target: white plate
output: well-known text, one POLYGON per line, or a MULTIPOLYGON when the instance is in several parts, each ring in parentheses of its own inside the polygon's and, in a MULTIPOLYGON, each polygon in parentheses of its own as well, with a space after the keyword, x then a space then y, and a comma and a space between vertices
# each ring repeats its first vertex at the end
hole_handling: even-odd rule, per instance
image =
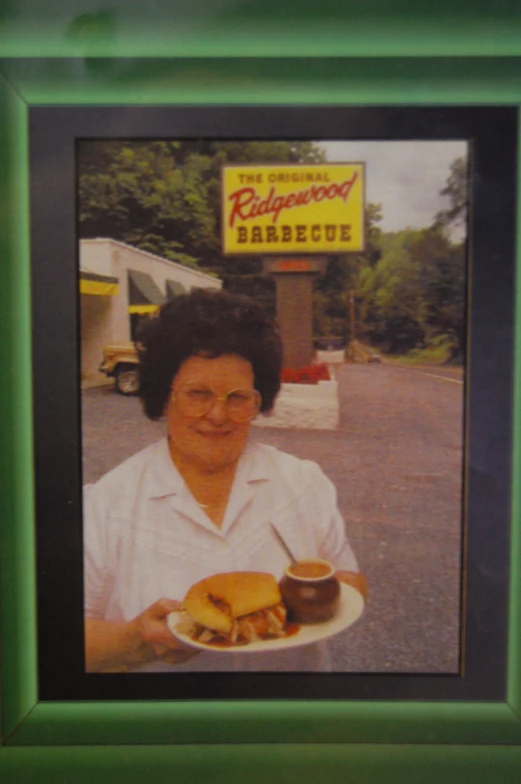
POLYGON ((339 607, 334 617, 326 622, 310 625, 302 625, 297 633, 289 637, 254 642, 247 644, 224 648, 192 640, 189 636, 181 633, 175 629, 181 618, 181 612, 172 612, 167 617, 167 625, 174 636, 181 642, 187 646, 201 650, 209 650, 223 654, 246 653, 253 653, 298 647, 324 640, 345 630, 357 621, 364 609, 364 600, 358 591, 350 586, 342 583, 339 607))

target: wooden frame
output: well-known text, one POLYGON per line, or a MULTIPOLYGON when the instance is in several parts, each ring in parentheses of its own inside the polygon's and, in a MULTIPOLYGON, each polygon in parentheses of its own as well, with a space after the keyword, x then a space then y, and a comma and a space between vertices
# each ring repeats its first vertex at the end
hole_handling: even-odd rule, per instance
MULTIPOLYGON (((2 393, 3 444, 1 453, 3 478, 1 593, 2 602, 3 734, 0 769, 6 780, 14 780, 23 769, 25 782, 58 780, 90 781, 95 769, 109 781, 155 781, 176 770, 180 778, 197 780, 211 773, 214 781, 271 780, 328 781, 397 781, 413 771, 426 782, 462 777, 477 781, 514 781, 521 759, 521 679, 518 671, 521 646, 521 537, 518 485, 513 482, 507 695, 504 701, 472 703, 386 702, 244 702, 146 702, 126 703, 38 703, 36 664, 34 549, 31 467, 31 397, 27 119, 28 105, 62 103, 132 103, 151 98, 141 87, 142 76, 156 81, 156 98, 168 103, 207 103, 211 91, 216 102, 246 103, 248 89, 230 77, 227 60, 211 64, 155 63, 153 78, 148 63, 136 64, 133 77, 121 91, 115 78, 97 81, 95 91, 87 77, 79 84, 71 62, 54 62, 50 80, 44 72, 49 60, 36 72, 22 61, 3 64, 1 95, 3 112, 2 145, 5 197, 1 206, 8 230, 2 233, 2 314, 8 314, 9 340, 1 339, 2 366, 12 369, 2 393), (216 89, 203 86, 210 67, 216 89)), ((373 63, 372 79, 367 84, 361 64, 321 62, 319 69, 325 91, 302 64, 281 79, 282 62, 247 63, 247 76, 268 72, 268 80, 257 94, 258 103, 282 101, 320 103, 333 98, 336 103, 371 102, 399 103, 416 95, 419 103, 478 103, 520 102, 513 75, 520 66, 516 60, 508 71, 504 62, 474 63, 420 61, 390 63, 407 77, 407 88, 389 80, 389 62, 373 63)), ((513 477, 519 471, 519 421, 514 421, 513 477)), ((521 338, 518 314, 515 352, 518 366, 521 338)), ((516 412, 521 402, 518 371, 515 383, 516 412)))

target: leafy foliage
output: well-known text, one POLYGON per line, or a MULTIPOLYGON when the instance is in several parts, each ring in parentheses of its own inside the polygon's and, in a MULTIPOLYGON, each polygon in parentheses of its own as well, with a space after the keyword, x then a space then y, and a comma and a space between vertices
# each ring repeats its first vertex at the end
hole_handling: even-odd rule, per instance
POLYGON ((95 142, 82 145, 80 157, 80 232, 82 237, 107 236, 190 266, 197 266, 202 257, 217 250, 215 215, 208 200, 206 184, 210 167, 209 158, 196 154, 191 155, 179 166, 175 156, 180 154, 180 143, 159 141, 138 143, 110 142, 95 142))
POLYGON ((461 227, 464 223, 467 216, 468 202, 468 185, 467 160, 463 157, 459 157, 452 162, 445 186, 441 191, 441 195, 446 196, 449 201, 449 207, 441 211, 437 214, 435 222, 445 227, 461 227))
POLYGON ((366 266, 359 275, 357 291, 361 324, 364 335, 369 341, 392 353, 405 353, 413 349, 424 348, 441 335, 445 335, 451 340, 453 360, 462 355, 465 345, 465 259, 463 244, 453 245, 438 224, 419 231, 406 230, 386 235, 382 238, 382 256, 375 267, 366 266))

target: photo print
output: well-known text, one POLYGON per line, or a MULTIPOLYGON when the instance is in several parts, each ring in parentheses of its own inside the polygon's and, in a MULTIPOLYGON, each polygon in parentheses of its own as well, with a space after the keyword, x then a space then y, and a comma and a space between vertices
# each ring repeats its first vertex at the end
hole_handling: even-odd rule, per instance
MULTIPOLYGON (((84 558, 88 672, 147 672, 254 671, 422 674, 460 673, 467 326, 469 143, 462 140, 337 140, 83 139, 77 148, 84 524, 84 558), (279 584, 292 558, 331 561, 336 572, 348 574, 332 616, 280 636, 280 623, 257 607, 257 621, 242 628, 229 600, 218 595, 212 606, 230 616, 223 631, 204 635, 204 624, 185 625, 187 592, 216 573, 268 572, 279 584), (265 365, 278 368, 268 326, 257 322, 259 309, 276 329, 282 348, 276 396, 265 365), (257 308, 238 317, 234 297, 248 297, 257 308), (164 347, 167 383, 151 360, 164 347), (157 326, 162 312, 171 314, 171 325, 157 326), (163 384, 162 402, 150 402, 163 384)), ((202 583, 203 594, 211 599, 216 584, 202 583)))

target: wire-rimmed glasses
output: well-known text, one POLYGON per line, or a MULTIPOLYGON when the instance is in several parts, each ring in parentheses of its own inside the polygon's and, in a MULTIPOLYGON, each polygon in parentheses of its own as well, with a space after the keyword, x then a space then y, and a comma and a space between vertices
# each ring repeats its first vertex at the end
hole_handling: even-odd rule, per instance
POLYGON ((259 413, 261 404, 261 395, 256 389, 246 388, 233 389, 223 395, 219 395, 209 387, 196 383, 187 383, 172 391, 172 397, 175 401, 179 411, 184 415, 197 418, 205 416, 212 408, 218 400, 223 402, 229 419, 237 423, 249 422, 259 413))

